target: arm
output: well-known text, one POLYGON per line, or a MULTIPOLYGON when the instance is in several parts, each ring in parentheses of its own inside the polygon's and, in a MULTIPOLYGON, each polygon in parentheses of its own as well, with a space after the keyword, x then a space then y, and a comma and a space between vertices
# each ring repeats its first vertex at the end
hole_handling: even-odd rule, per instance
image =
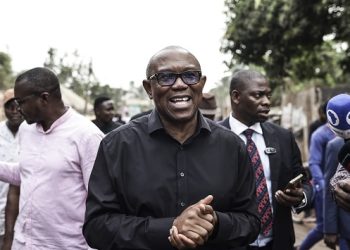
POLYGON ((11 249, 14 233, 14 228, 17 216, 18 216, 19 208, 19 204, 20 188, 16 186, 10 185, 5 210, 5 232, 3 245, 1 249, 2 250, 9 250, 11 249))
POLYGON ((255 178, 245 146, 242 144, 239 153, 238 159, 233 167, 238 168, 237 175, 234 180, 237 182, 234 199, 232 203, 230 211, 215 211, 217 217, 217 221, 213 236, 209 239, 208 243, 218 245, 223 244, 230 247, 245 246, 253 242, 258 236, 260 229, 260 221, 257 210, 255 179, 255 178))
POLYGON ((336 182, 336 184, 334 192, 335 199, 338 206, 339 206, 350 213, 350 178, 346 178, 348 179, 342 179, 336 182))
POLYGON ((314 185, 317 191, 322 190, 323 190, 324 186, 324 177, 321 168, 322 158, 324 154, 324 148, 325 146, 320 139, 319 135, 318 130, 312 135, 311 140, 309 158, 309 167, 311 172, 314 185))
MULTIPOLYGON (((101 249, 115 249, 119 248, 132 249, 163 249, 161 250, 173 249, 168 239, 169 233, 175 219, 175 215, 171 217, 155 218, 147 215, 142 216, 138 216, 130 214, 126 211, 124 202, 118 194, 117 179, 123 177, 117 175, 111 167, 114 162, 120 162, 116 159, 110 160, 106 153, 109 149, 103 141, 100 146, 90 180, 89 184, 85 222, 83 229, 84 236, 91 247, 101 249)), ((227 197, 226 199, 230 199, 229 206, 225 211, 215 211, 218 221, 214 230, 213 234, 209 237, 208 244, 215 246, 231 246, 246 245, 255 240, 259 232, 260 224, 257 214, 255 195, 255 184, 252 170, 249 166, 247 155, 243 147, 238 149, 242 151, 232 158, 232 168, 236 170, 231 172, 236 174, 229 178, 235 184, 231 198, 227 197)))
POLYGON ((85 222, 83 228, 83 233, 88 243, 92 248, 103 249, 160 249, 164 250, 169 249, 173 249, 168 239, 170 229, 175 218, 165 218, 139 217, 127 214, 123 209, 118 196, 115 190, 117 189, 113 179, 116 178, 111 171, 110 167, 105 156, 106 145, 102 142, 99 148, 94 166, 90 177, 87 200, 86 209, 85 222))
POLYGON ((19 186, 20 184, 20 167, 19 163, 16 163, 0 161, 0 180, 14 185, 19 186))
POLYGON ((82 138, 78 146, 81 162, 80 162, 83 178, 84 184, 86 188, 87 191, 88 188, 88 184, 90 176, 96 156, 99 145, 103 137, 104 136, 102 132, 96 130, 96 132, 95 133, 90 130, 89 130, 85 132, 86 136, 82 137, 82 138))
POLYGON ((292 167, 293 171, 293 177, 299 176, 298 175, 303 173, 304 177, 300 185, 294 187, 289 189, 284 192, 282 190, 278 190, 275 195, 277 202, 283 205, 292 207, 293 211, 294 212, 298 213, 311 205, 312 198, 313 194, 313 190, 307 177, 305 170, 302 166, 301 156, 299 148, 291 131, 289 137, 291 148, 290 153, 291 151, 291 161, 290 163, 292 167))
POLYGON ((335 235, 335 237, 338 233, 338 209, 336 204, 333 198, 329 185, 328 185, 332 176, 335 174, 338 164, 337 153, 338 155, 338 149, 332 142, 327 144, 325 158, 325 180, 324 205, 324 234, 325 232, 324 238, 326 245, 330 247, 334 247, 336 242, 334 241, 337 239, 331 236, 335 235))
MULTIPOLYGON (((235 188, 235 194, 229 211, 220 211, 216 210, 214 213, 214 228, 212 233, 208 239, 206 246, 209 246, 214 249, 229 248, 234 248, 238 246, 246 246, 256 239, 260 230, 260 222, 257 214, 255 184, 255 179, 252 168, 248 159, 248 156, 244 146, 240 150, 238 160, 232 160, 232 162, 237 162, 233 167, 237 169, 237 175, 235 179, 237 185, 235 188)), ((172 227, 170 240, 175 247, 179 249, 184 249, 193 248, 194 244, 188 243, 190 239, 179 233, 176 227, 172 227)))

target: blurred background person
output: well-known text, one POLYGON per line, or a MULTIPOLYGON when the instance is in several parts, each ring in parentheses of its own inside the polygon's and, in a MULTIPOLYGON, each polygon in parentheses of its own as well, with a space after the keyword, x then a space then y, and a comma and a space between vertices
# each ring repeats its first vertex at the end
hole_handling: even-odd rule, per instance
MULTIPOLYGON (((326 184, 324 179, 325 159, 325 154, 327 143, 335 137, 335 135, 326 123, 317 128, 311 137, 309 153, 309 170, 311 171, 313 188, 314 188, 314 205, 316 217, 316 225, 307 235, 303 241, 300 246, 300 250, 305 250, 309 249, 313 246, 319 241, 323 239, 324 216, 323 212, 324 194, 324 189, 326 184)), ((327 101, 323 105, 324 114, 326 114, 327 101)))
POLYGON ((333 249, 335 249, 337 243, 339 242, 339 246, 340 250, 350 250, 347 242, 350 238, 350 213, 337 206, 332 194, 329 183, 331 178, 335 173, 338 165, 339 165, 338 157, 338 153, 344 144, 344 139, 337 137, 330 141, 329 141, 326 148, 324 176, 325 180, 324 199, 324 241, 327 246, 333 249))
POLYGON ((105 134, 106 134, 118 127, 122 125, 123 124, 117 121, 113 121, 114 116, 115 118, 115 113, 114 102, 109 97, 105 96, 100 96, 95 99, 94 103, 94 107, 95 119, 91 121, 105 134))
POLYGON ((334 197, 336 201, 337 205, 349 212, 350 212, 350 144, 350 94, 340 94, 330 99, 327 108, 327 117, 328 123, 334 133, 343 139, 345 143, 339 151, 338 156, 339 165, 334 176, 332 177, 330 182, 332 191, 334 191, 334 197))
POLYGON ((120 113, 115 113, 113 120, 113 121, 118 122, 122 124, 123 124, 127 123, 122 119, 122 114, 120 113))
MULTIPOLYGON (((19 153, 18 137, 17 133, 20 125, 23 121, 23 118, 19 111, 14 98, 14 89, 9 89, 4 92, 3 106, 6 119, 0 123, 0 161, 17 162, 19 153)), ((0 245, 2 250, 7 250, 11 249, 14 232, 14 225, 18 214, 19 192, 19 187, 4 182, 0 182, 0 245)))
POLYGON ((308 140, 310 145, 310 143, 312 134, 321 126, 327 123, 326 111, 326 107, 327 103, 326 101, 319 106, 318 111, 319 118, 311 123, 309 127, 309 135, 308 140))
POLYGON ((215 95, 210 93, 203 93, 202 99, 199 105, 199 109, 203 116, 212 120, 215 120, 215 118, 217 107, 215 95))

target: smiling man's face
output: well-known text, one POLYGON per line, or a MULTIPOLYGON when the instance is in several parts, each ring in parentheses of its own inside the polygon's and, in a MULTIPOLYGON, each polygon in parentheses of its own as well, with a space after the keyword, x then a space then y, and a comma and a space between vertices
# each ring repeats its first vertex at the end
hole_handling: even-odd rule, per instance
MULTIPOLYGON (((198 107, 202 97, 202 92, 206 78, 205 76, 201 76, 198 83, 190 85, 185 84, 179 76, 173 85, 169 86, 161 86, 154 77, 152 80, 145 80, 144 83, 145 90, 152 96, 155 105, 160 115, 161 119, 173 123, 184 123, 193 121, 196 117, 198 107)), ((197 59, 187 51, 179 49, 168 49, 163 51, 162 51, 152 59, 150 73, 151 75, 162 72, 181 73, 189 71, 200 71, 201 69, 197 59)))

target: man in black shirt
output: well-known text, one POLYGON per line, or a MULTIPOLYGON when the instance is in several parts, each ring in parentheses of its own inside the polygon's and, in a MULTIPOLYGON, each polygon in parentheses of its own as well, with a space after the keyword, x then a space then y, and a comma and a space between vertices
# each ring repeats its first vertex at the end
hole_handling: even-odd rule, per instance
POLYGON ((105 134, 106 134, 108 133, 114 129, 122 125, 122 124, 116 121, 112 121, 115 115, 114 102, 109 97, 101 96, 102 97, 97 97, 94 102, 94 111, 96 119, 91 121, 105 134))
POLYGON ((206 77, 202 75, 199 62, 191 53, 180 47, 171 46, 159 51, 150 59, 147 69, 147 79, 143 81, 143 85, 150 98, 154 100, 155 108, 150 115, 140 117, 108 134, 101 143, 89 183, 86 216, 83 232, 89 245, 100 250, 109 249, 146 249, 163 250, 192 248, 211 250, 225 250, 251 243, 257 236, 260 224, 257 214, 253 171, 249 164, 247 152, 241 140, 230 131, 205 118, 198 110, 206 77))

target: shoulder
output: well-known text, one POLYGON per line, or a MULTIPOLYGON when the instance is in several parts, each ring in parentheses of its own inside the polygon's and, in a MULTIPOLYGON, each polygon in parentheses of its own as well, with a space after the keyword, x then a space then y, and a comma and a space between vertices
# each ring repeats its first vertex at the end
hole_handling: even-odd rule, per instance
POLYGON ((7 128, 6 124, 6 120, 2 121, 0 123, 0 132, 3 131, 5 131, 7 128))
MULTIPOLYGON (((68 140, 79 142, 78 144, 86 143, 89 141, 93 141, 100 142, 104 136, 103 132, 89 119, 74 110, 70 110, 71 114, 67 120, 62 124, 61 128, 58 133, 66 135, 70 139, 68 140)), ((78 145, 81 146, 83 145, 78 145)))
POLYGON ((229 117, 228 117, 223 120, 217 122, 217 124, 218 124, 225 127, 226 128, 230 128, 229 119, 229 117))
POLYGON ((315 131, 311 136, 311 141, 315 140, 316 141, 320 141, 324 143, 329 141, 335 137, 334 133, 331 130, 327 125, 328 124, 325 124, 316 129, 315 131))
POLYGON ((99 130, 93 122, 86 117, 74 110, 72 110, 72 114, 69 120, 69 123, 75 124, 77 130, 80 130, 87 131, 85 130, 96 131, 94 132, 99 131, 99 130))
POLYGON ((221 142, 221 143, 225 142, 225 141, 229 143, 234 142, 235 144, 240 143, 238 144, 244 143, 238 135, 237 135, 228 128, 225 126, 221 125, 221 123, 218 123, 211 120, 207 120, 211 130, 211 134, 213 138, 215 138, 221 142))
POLYGON ((267 131, 271 133, 276 133, 280 135, 290 136, 294 136, 293 135, 292 131, 289 130, 280 126, 280 125, 270 122, 263 122, 265 123, 261 123, 261 128, 262 126, 263 131, 267 131))
POLYGON ((106 135, 102 142, 105 144, 117 143, 121 143, 126 140, 128 141, 132 141, 141 136, 145 136, 149 132, 147 131, 148 125, 148 116, 146 115, 130 121, 126 124, 122 124, 118 127, 106 135))
POLYGON ((339 137, 337 137, 331 140, 327 143, 327 148, 332 149, 338 149, 339 147, 339 150, 344 143, 344 139, 339 137))

